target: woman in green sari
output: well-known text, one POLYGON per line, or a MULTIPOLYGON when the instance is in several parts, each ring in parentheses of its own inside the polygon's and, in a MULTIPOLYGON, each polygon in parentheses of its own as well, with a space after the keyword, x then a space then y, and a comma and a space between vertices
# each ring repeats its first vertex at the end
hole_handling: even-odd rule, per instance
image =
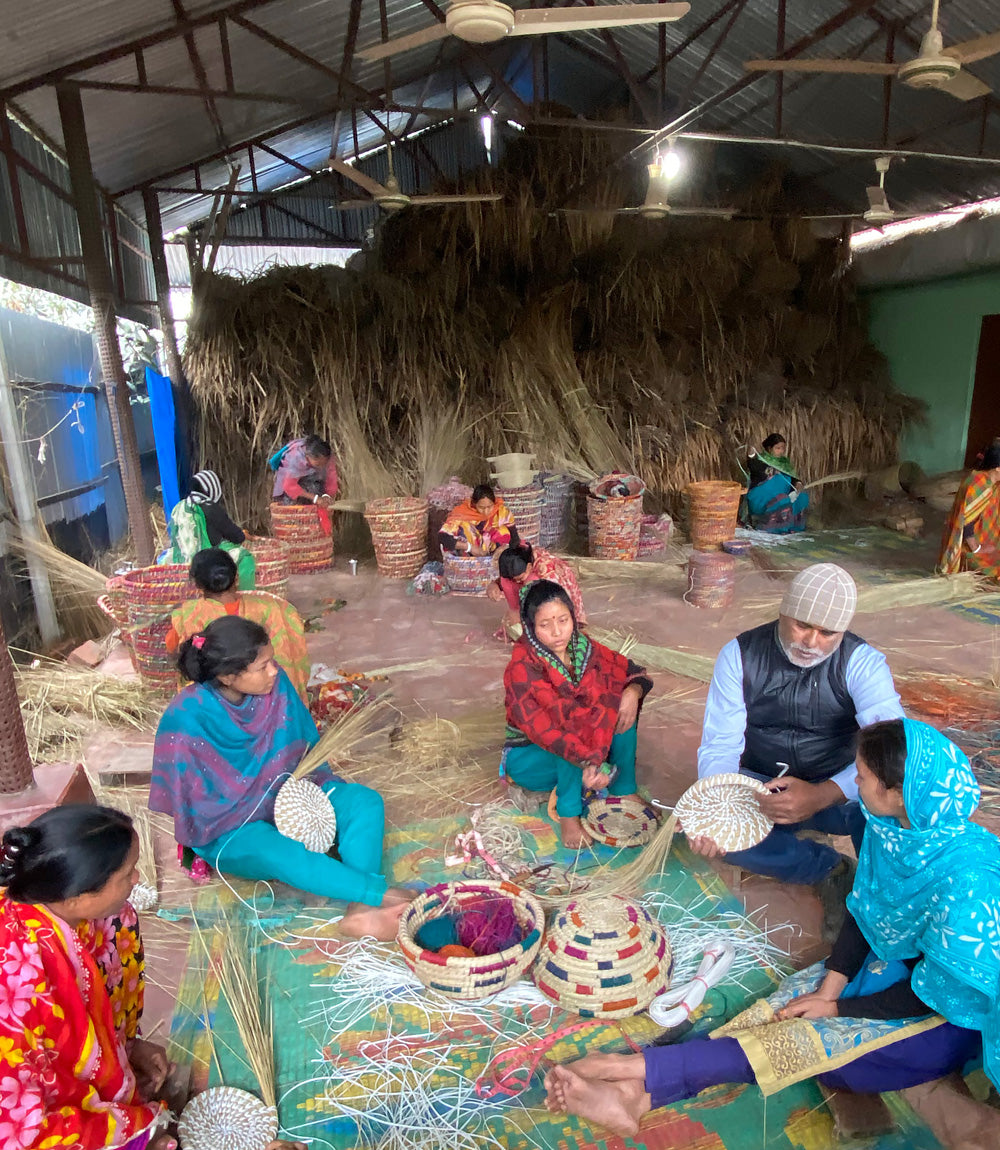
POLYGON ((163 563, 190 563, 199 552, 211 547, 217 547, 229 553, 237 567, 239 591, 255 589, 255 560, 253 554, 243 546, 246 536, 242 529, 231 520, 222 501, 221 483, 216 473, 207 469, 195 474, 192 480, 190 494, 173 508, 168 525, 171 543, 160 559, 163 563))

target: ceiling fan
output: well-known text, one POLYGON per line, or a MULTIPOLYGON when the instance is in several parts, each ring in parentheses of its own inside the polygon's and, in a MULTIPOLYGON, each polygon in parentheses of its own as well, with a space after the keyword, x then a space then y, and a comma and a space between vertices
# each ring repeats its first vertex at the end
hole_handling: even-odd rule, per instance
POLYGON ((749 71, 777 71, 877 75, 895 77, 910 87, 931 89, 945 92, 965 102, 991 93, 990 87, 963 69, 963 65, 1000 54, 1000 31, 944 48, 942 35, 938 27, 939 0, 933 0, 930 28, 923 38, 919 53, 915 58, 899 64, 867 60, 829 59, 749 60, 743 66, 749 71))
POLYGON ((331 205, 337 210, 360 210, 377 206, 387 212, 392 213, 410 206, 424 206, 498 202, 503 197, 497 193, 447 195, 421 194, 408 195, 402 191, 393 171, 393 150, 390 145, 388 152, 389 175, 384 186, 337 157, 331 156, 328 161, 329 168, 357 185, 369 194, 370 199, 344 201, 331 205))
POLYGON ((370 62, 432 43, 450 35, 472 43, 492 43, 510 36, 528 36, 674 21, 686 15, 690 8, 689 3, 604 4, 577 8, 537 8, 516 10, 499 0, 452 0, 447 7, 444 21, 413 33, 359 50, 357 55, 370 62))
POLYGON ((913 218, 911 213, 899 212, 893 209, 889 203, 885 189, 885 178, 893 157, 886 155, 875 158, 875 165, 878 176, 878 184, 865 187, 869 207, 863 212, 820 215, 808 215, 801 218, 809 220, 862 220, 875 228, 899 220, 913 218))
POLYGON ((676 206, 669 202, 668 185, 671 177, 664 162, 665 157, 658 157, 654 163, 647 165, 648 177, 647 193, 641 206, 605 210, 596 208, 562 209, 566 214, 607 215, 638 215, 649 220, 662 220, 669 216, 680 217, 706 217, 730 219, 739 212, 736 207, 676 206))

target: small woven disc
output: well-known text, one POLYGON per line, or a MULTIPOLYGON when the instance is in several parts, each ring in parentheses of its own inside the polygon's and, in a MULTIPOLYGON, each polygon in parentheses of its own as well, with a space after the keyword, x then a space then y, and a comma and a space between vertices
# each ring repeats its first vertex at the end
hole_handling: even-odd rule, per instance
POLYGON ((277 1137, 278 1123, 276 1111, 248 1092, 230 1087, 213 1087, 193 1097, 185 1107, 178 1124, 178 1133, 184 1150, 262 1150, 277 1137))
POLYGON ((723 773, 700 779, 683 794, 675 808, 677 822, 688 837, 706 836, 725 852, 746 850, 760 843, 771 831, 773 824, 761 811, 757 797, 768 793, 767 787, 761 782, 747 775, 738 773, 723 773))
POLYGON ((656 832, 658 825, 655 811, 645 803, 631 798, 609 796, 605 798, 595 798, 587 805, 582 820, 584 828, 592 839, 614 847, 638 847, 649 841, 656 832))
POLYGON ((159 896, 157 888, 149 884, 140 881, 134 885, 129 897, 129 901, 137 912, 142 912, 150 910, 158 904, 159 896))
POLYGON ((306 779, 289 779, 282 786, 275 797, 274 818, 275 825, 281 834, 303 844, 307 849, 319 853, 326 853, 334 844, 336 836, 336 815, 330 800, 320 787, 306 779))

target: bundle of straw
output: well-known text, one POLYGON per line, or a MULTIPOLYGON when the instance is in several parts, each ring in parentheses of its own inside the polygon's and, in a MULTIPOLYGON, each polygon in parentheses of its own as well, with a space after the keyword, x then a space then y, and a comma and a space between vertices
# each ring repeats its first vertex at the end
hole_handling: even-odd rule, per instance
POLYGON ((877 585, 859 587, 857 613, 879 613, 885 611, 931 605, 970 599, 979 593, 988 589, 990 585, 975 572, 970 571, 946 576, 932 576, 903 580, 877 585))
POLYGON ((305 753, 292 775, 295 780, 302 780, 324 763, 338 763, 355 759, 362 743, 372 734, 391 708, 384 698, 371 703, 359 703, 339 717, 320 737, 316 744, 305 753))
POLYGON ((97 606, 96 599, 105 592, 107 579, 102 573, 71 557, 54 545, 48 538, 32 539, 17 532, 11 534, 11 543, 15 552, 26 558, 30 556, 43 564, 47 573, 60 626, 66 635, 76 639, 92 638, 99 639, 111 633, 113 625, 106 614, 97 606))
POLYGON ((638 642, 635 636, 618 630, 609 631, 598 628, 589 628, 589 634, 599 642, 633 659, 633 661, 650 669, 664 670, 703 682, 711 682, 715 659, 687 652, 672 648, 638 642))

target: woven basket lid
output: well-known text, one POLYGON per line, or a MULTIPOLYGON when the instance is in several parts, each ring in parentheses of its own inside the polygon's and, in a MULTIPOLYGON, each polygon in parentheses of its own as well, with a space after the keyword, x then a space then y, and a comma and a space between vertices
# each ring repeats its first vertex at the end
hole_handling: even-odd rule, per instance
POLYGON ((771 831, 773 824, 761 811, 756 796, 768 793, 767 787, 758 780, 742 773, 723 773, 700 779, 682 795, 675 808, 675 814, 679 825, 688 837, 705 836, 726 852, 745 850, 760 843, 771 831))
POLYGON ((585 1017, 616 1018, 637 1014, 646 1009, 654 997, 668 989, 674 957, 665 930, 636 902, 617 896, 576 900, 554 916, 547 930, 533 971, 537 988, 564 1007, 585 1017))
POLYGON ((288 779, 280 788, 275 798, 274 823, 279 832, 289 838, 301 843, 310 851, 325 853, 334 845, 337 827, 336 814, 328 797, 319 786, 307 779, 288 779))
POLYGON ((592 839, 613 847, 638 847, 650 841, 659 826, 655 810, 644 802, 626 797, 609 796, 605 798, 594 798, 587 804, 582 820, 583 826, 592 839))
POLYGON ((263 1150, 277 1136, 278 1124, 276 1111, 249 1092, 231 1087, 212 1087, 193 1097, 185 1107, 178 1124, 178 1132, 183 1150, 263 1150))

